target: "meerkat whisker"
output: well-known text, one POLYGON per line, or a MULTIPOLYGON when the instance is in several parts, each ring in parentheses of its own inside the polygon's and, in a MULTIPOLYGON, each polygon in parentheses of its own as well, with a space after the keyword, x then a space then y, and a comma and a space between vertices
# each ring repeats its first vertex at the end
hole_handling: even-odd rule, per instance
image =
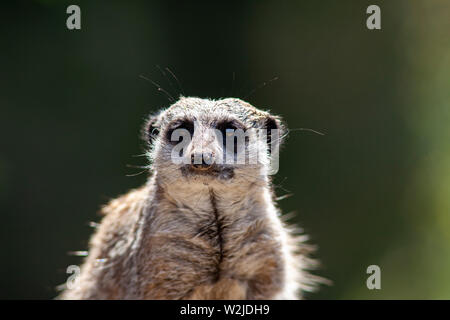
POLYGON ((181 94, 184 96, 185 94, 183 89, 181 83, 172 71, 167 67, 164 69, 170 73, 175 80, 179 88, 181 94))
POLYGON ((167 97, 169 101, 170 102, 174 102, 175 100, 172 96, 157 83, 154 81, 142 75, 139 76, 139 77, 147 81, 148 81, 156 87, 158 91, 163 92, 167 97))

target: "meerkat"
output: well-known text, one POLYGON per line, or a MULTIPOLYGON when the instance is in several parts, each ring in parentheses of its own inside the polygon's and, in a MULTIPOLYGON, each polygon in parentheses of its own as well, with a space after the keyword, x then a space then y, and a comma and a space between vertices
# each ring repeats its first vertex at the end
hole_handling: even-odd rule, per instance
POLYGON ((319 279, 308 272, 314 260, 307 257, 310 249, 304 242, 304 236, 295 235, 292 228, 286 224, 276 206, 268 170, 272 130, 277 129, 281 132, 276 142, 280 142, 286 129, 280 117, 258 109, 237 98, 214 100, 191 97, 181 97, 178 101, 156 114, 149 117, 143 130, 148 149, 151 173, 145 185, 109 202, 101 211, 104 216, 89 244, 89 251, 74 286, 66 289, 58 298, 65 299, 302 299, 302 292, 314 290, 319 279), (212 128, 227 135, 227 130, 267 129, 267 144, 246 141, 244 148, 247 153, 251 149, 259 149, 259 160, 240 164, 220 162, 228 151, 223 140, 210 132, 212 128), (174 148, 173 133, 177 128, 188 132, 190 139, 182 152, 176 152, 186 163, 173 163, 174 148), (200 157, 200 162, 193 160, 200 157))

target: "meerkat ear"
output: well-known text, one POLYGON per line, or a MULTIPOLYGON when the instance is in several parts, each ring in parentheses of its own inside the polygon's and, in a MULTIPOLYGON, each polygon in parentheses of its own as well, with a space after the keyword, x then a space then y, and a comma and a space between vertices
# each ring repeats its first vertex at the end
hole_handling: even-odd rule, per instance
POLYGON ((151 144, 158 136, 160 131, 159 122, 159 114, 155 115, 153 115, 149 116, 142 129, 142 138, 147 142, 151 144))
POLYGON ((283 141, 285 130, 285 126, 282 121, 280 117, 271 115, 268 115, 264 120, 263 128, 267 130, 267 142, 269 149, 270 155, 275 146, 279 147, 283 141))

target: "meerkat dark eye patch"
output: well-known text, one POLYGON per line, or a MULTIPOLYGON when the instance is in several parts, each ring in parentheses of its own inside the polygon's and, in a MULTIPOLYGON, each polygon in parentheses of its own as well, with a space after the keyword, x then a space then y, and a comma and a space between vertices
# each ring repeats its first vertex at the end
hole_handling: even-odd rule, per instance
POLYGON ((183 129, 188 131, 191 139, 194 133, 194 124, 192 121, 188 120, 183 120, 181 121, 176 121, 169 125, 169 128, 166 133, 166 139, 172 144, 176 145, 180 140, 174 139, 176 140, 172 140, 172 136, 176 129, 177 130, 183 130, 183 129))
POLYGON ((221 121, 223 122, 219 122, 216 126, 216 129, 220 131, 225 138, 226 133, 232 131, 233 131, 239 128, 240 126, 236 123, 232 121, 221 121))
MULTIPOLYGON (((222 121, 216 124, 216 129, 219 130, 222 135, 222 141, 224 149, 226 148, 227 138, 228 135, 234 135, 235 130, 239 129, 241 127, 239 124, 232 120, 228 120, 226 121, 222 121)), ((234 149, 235 147, 235 154, 236 152, 236 136, 235 139, 235 144, 234 149)))
POLYGON ((227 121, 222 121, 216 124, 215 128, 221 132, 222 136, 223 148, 226 149, 227 141, 227 136, 232 135, 230 136, 234 136, 234 153, 237 153, 237 142, 238 144, 237 138, 235 135, 235 130, 241 129, 244 130, 245 128, 243 125, 238 122, 234 120, 225 120, 227 121))

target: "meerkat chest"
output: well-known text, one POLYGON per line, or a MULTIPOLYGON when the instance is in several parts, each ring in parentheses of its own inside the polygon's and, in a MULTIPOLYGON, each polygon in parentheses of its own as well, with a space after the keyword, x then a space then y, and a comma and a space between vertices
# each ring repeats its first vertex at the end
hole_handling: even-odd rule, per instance
POLYGON ((160 228, 154 234, 152 238, 152 250, 154 256, 164 257, 165 262, 160 264, 167 268, 176 267, 176 270, 181 270, 185 273, 194 273, 198 275, 202 274, 211 280, 217 279, 223 276, 230 276, 230 277, 251 275, 252 271, 247 268, 261 260, 262 253, 269 250, 267 246, 276 246, 270 230, 262 217, 264 213, 253 208, 237 213, 235 207, 231 213, 225 207, 210 207, 194 211, 184 208, 172 211, 167 217, 167 222, 160 224, 160 228))
POLYGON ((152 297, 175 295, 171 298, 212 299, 241 299, 248 295, 248 289, 263 279, 270 281, 277 279, 282 272, 280 264, 280 246, 271 225, 268 221, 266 209, 254 202, 219 201, 208 194, 200 193, 197 195, 193 194, 188 202, 174 204, 173 201, 165 203, 161 202, 153 216, 151 225, 147 234, 149 241, 146 247, 150 250, 143 250, 147 260, 144 265, 152 267, 145 270, 146 277, 152 280, 152 297))

